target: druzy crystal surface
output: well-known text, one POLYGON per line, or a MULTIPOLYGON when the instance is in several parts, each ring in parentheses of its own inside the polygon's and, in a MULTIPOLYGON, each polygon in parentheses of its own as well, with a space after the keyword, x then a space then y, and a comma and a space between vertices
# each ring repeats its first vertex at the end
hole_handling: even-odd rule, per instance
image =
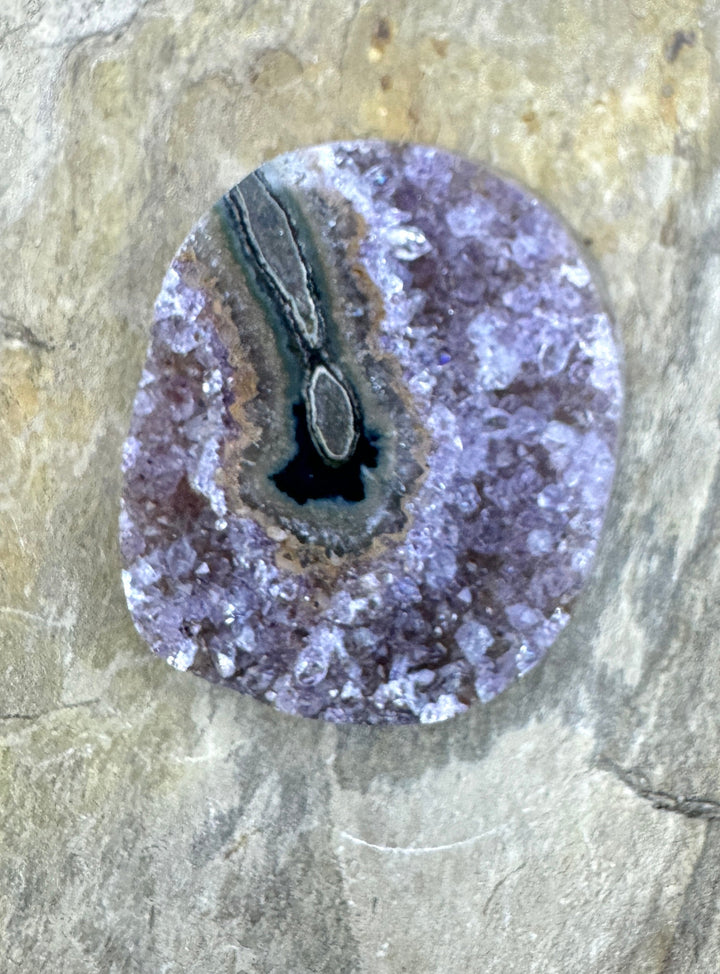
POLYGON ((433 722, 462 712, 475 699, 487 701, 539 661, 563 627, 589 570, 610 488, 622 394, 613 330, 576 245, 557 217, 528 193, 491 171, 434 148, 351 141, 296 151, 268 163, 229 192, 194 228, 174 258, 157 301, 152 338, 124 451, 121 539, 126 597, 136 626, 155 652, 176 666, 269 702, 283 711, 341 722, 433 722))

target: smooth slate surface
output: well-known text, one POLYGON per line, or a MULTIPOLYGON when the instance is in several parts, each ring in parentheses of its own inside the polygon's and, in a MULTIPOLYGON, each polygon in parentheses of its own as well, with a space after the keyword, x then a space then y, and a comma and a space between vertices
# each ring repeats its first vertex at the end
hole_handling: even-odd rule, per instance
POLYGON ((41 2, 2 8, 2 224, 0 468, 0 712, 0 931, 8 971, 195 971, 198 963, 221 972, 381 972, 471 970, 688 972, 714 970, 720 957, 718 906, 718 721, 718 348, 720 321, 718 138, 718 23, 714 3, 584 2, 419 4, 124 2, 41 2), (257 703, 184 677, 151 658, 134 631, 121 592, 116 534, 120 452, 144 355, 150 307, 178 240, 229 184, 278 151, 333 138, 374 136, 434 142, 505 169, 551 201, 583 238, 605 284, 624 338, 627 409, 619 472, 599 560, 580 610, 543 665, 496 700, 436 728, 334 728, 274 713, 257 703))

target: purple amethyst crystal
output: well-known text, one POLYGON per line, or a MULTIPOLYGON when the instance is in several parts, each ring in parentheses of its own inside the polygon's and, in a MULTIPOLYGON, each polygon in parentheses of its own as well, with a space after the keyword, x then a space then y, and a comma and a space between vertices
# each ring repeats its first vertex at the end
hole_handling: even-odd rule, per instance
POLYGON ((565 624, 592 562, 610 489, 621 400, 620 370, 611 325, 572 238, 553 214, 526 192, 487 169, 433 148, 350 141, 296 151, 266 164, 223 197, 186 238, 165 277, 125 450, 121 530, 125 591, 135 625, 154 651, 176 666, 269 702, 284 711, 341 722, 433 722, 461 712, 477 697, 486 702, 540 660, 565 624))

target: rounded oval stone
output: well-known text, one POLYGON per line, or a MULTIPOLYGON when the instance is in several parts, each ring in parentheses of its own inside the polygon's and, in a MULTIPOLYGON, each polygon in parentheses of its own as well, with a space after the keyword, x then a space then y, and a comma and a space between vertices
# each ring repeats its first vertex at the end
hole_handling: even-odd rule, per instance
POLYGON ((577 247, 557 217, 526 191, 488 169, 432 147, 349 141, 299 150, 267 163, 228 192, 191 232, 172 261, 156 304, 154 329, 125 447, 121 531, 125 592, 135 624, 155 652, 175 666, 265 700, 284 711, 341 722, 433 722, 461 712, 477 697, 486 702, 540 660, 566 622, 592 562, 612 481, 621 399, 619 358, 610 323, 577 247))

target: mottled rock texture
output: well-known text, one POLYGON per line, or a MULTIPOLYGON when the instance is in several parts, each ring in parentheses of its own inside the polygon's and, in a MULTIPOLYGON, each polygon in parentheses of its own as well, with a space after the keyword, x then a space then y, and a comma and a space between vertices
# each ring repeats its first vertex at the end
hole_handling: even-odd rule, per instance
POLYGON ((720 341, 719 23, 716 4, 641 0, 418 3, 267 2, 11 2, 0 12, 2 189, 0 411, 0 696, 3 721, 0 749, 0 939, 8 972, 197 971, 258 972, 398 974, 405 971, 706 972, 719 966, 718 701, 720 499, 717 352, 720 341), (542 664, 490 703, 434 727, 343 727, 295 718, 175 672, 150 655, 133 628, 118 577, 119 460, 145 355, 152 305, 179 239, 229 185, 277 152, 335 139, 372 136, 434 143, 505 170, 549 201, 588 244, 624 340, 627 402, 615 490, 593 575, 574 617, 542 664))
POLYGON ((618 350, 590 275, 567 231, 537 199, 489 171, 436 148, 365 140, 297 150, 268 163, 230 191, 185 239, 164 279, 126 446, 120 527, 126 597, 136 625, 153 650, 173 665, 265 700, 288 712, 340 722, 432 723, 462 713, 473 699, 489 700, 538 662, 563 628, 592 562, 612 481, 621 397, 618 350))

